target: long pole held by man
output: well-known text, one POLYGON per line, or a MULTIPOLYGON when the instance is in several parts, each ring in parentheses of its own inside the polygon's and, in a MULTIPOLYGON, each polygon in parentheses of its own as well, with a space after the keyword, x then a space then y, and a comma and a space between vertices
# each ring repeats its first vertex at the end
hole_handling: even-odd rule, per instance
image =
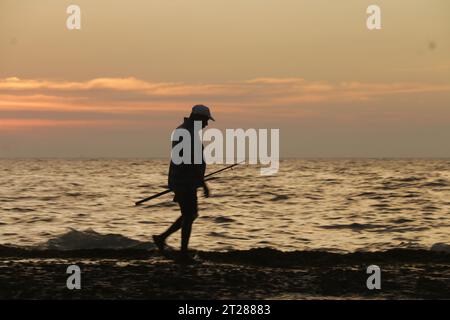
MULTIPOLYGON (((245 162, 245 160, 240 162, 239 162, 226 167, 213 172, 208 174, 204 176, 204 180, 205 182, 211 180, 216 179, 216 177, 212 177, 215 175, 226 170, 232 169, 232 168, 245 162)), ((172 192, 172 190, 168 189, 166 189, 166 190, 153 195, 135 202, 135 206, 137 206, 141 205, 141 204, 162 196, 168 193, 172 192)))
MULTIPOLYGON (((190 260, 191 258, 188 253, 188 246, 194 220, 198 217, 197 189, 202 187, 206 198, 210 195, 209 189, 205 181, 205 175, 206 165, 203 155, 203 144, 200 149, 194 147, 199 138, 199 129, 205 128, 208 124, 209 119, 215 121, 211 114, 209 108, 203 105, 195 105, 192 109, 191 113, 177 129, 189 131, 191 148, 189 164, 183 161, 180 163, 179 159, 174 159, 175 156, 186 158, 181 154, 174 155, 172 151, 168 177, 168 184, 169 188, 175 195, 173 200, 179 204, 181 215, 166 231, 158 235, 154 235, 153 239, 160 251, 164 252, 166 239, 175 232, 181 229, 181 252, 180 259, 190 260), (198 126, 199 122, 202 126, 198 126)), ((178 141, 172 141, 172 150, 180 143, 182 143, 182 138, 178 141)))

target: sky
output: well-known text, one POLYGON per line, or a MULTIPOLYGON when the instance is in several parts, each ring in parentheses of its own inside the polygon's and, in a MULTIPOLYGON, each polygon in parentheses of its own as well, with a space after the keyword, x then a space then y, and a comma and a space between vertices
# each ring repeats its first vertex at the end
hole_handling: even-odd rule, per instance
POLYGON ((210 124, 215 128, 280 128, 280 156, 285 157, 450 157, 450 2, 446 0, 350 0, 340 1, 312 0, 71 0, 0 0, 0 157, 166 157, 170 151, 170 133, 189 113, 192 106, 200 103, 208 105, 217 121, 210 124), (373 4, 380 5, 382 30, 367 30, 367 7, 373 4), (81 30, 66 29, 67 7, 76 3, 81 9, 81 30))

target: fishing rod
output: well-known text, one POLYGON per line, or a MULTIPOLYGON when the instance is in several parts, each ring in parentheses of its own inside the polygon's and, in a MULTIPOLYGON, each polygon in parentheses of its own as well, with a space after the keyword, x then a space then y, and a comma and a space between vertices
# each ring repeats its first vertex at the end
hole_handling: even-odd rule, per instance
MULTIPOLYGON (((173 190, 168 189, 166 190, 161 192, 141 200, 135 202, 135 206, 137 206, 143 203, 159 197, 166 194, 171 192, 173 190)), ((237 163, 226 167, 211 173, 207 175, 205 175, 205 182, 213 179, 213 177, 212 176, 226 170, 231 169, 236 166, 245 162, 246 161, 242 161, 242 162, 237 163)))

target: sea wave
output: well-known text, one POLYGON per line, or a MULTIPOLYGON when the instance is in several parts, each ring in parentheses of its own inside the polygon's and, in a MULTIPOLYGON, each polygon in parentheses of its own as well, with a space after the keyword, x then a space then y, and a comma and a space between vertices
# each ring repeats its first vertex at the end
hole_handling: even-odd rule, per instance
POLYGON ((155 247, 153 243, 135 240, 119 234, 102 234, 97 232, 92 229, 88 229, 83 231, 78 231, 71 228, 68 232, 50 239, 49 240, 34 247, 34 249, 41 250, 59 250, 63 251, 72 250, 107 249, 123 250, 124 249, 154 249, 155 247))

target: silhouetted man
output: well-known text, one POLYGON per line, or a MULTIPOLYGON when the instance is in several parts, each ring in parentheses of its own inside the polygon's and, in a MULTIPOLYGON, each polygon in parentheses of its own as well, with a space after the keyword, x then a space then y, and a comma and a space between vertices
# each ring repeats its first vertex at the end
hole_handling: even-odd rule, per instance
MULTIPOLYGON (((193 107, 189 118, 184 118, 184 122, 176 129, 186 129, 190 136, 190 163, 174 161, 174 156, 182 156, 182 154, 176 154, 172 153, 168 177, 168 183, 169 187, 175 194, 174 200, 179 204, 181 215, 165 232, 160 235, 153 236, 154 241, 160 250, 164 250, 166 239, 172 234, 181 228, 181 254, 183 258, 190 258, 188 254, 188 245, 194 220, 198 217, 197 196, 197 188, 203 187, 205 197, 209 197, 209 190, 204 180, 206 165, 203 155, 203 146, 200 141, 199 132, 199 128, 205 128, 208 124, 208 120, 215 121, 210 112, 209 108, 203 105, 197 105, 193 107), (200 148, 194 148, 196 140, 200 148)), ((182 143, 182 139, 172 142, 172 150, 178 143, 182 143)))

